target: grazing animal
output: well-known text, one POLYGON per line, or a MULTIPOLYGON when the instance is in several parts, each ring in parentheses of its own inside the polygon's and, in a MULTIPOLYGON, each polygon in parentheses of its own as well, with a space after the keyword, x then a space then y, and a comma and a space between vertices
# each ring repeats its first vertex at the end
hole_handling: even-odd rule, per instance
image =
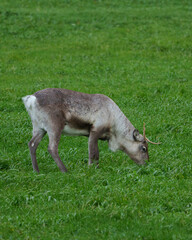
POLYGON ((89 165, 95 162, 98 166, 99 162, 99 157, 98 140, 104 140, 108 141, 109 148, 113 151, 122 150, 133 160, 138 164, 142 165, 146 163, 146 160, 149 160, 147 139, 145 136, 145 129, 143 137, 139 132, 131 123, 122 112, 112 99, 102 94, 87 94, 64 89, 52 88, 41 90, 31 95, 25 96, 22 99, 32 121, 33 129, 33 136, 28 145, 29 147, 34 171, 39 172, 39 170, 36 158, 36 150, 40 142, 47 132, 49 139, 48 151, 62 172, 67 172, 67 170, 60 158, 58 152, 58 146, 61 134, 76 136, 88 136, 89 161, 89 165))

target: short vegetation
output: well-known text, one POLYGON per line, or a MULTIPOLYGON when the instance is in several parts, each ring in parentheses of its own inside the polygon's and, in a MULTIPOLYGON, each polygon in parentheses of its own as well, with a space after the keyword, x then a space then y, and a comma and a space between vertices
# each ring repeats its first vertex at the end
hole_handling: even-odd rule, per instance
POLYGON ((192 2, 187 0, 158 0, 121 1, 115 0, 46 0, 0 0, 0 185, 0 239, 66 239, 75 240, 130 239, 147 240, 192 239, 192 100, 192 2), (65 88, 88 93, 101 93, 107 95, 113 99, 137 129, 142 133, 143 123, 146 122, 146 133, 149 140, 162 142, 160 146, 149 145, 150 163, 146 166, 138 166, 127 156, 120 152, 113 153, 108 150, 107 142, 100 142, 100 168, 87 167, 88 157, 87 137, 62 137, 59 147, 60 156, 70 172, 62 174, 47 151, 48 137, 44 138, 39 147, 37 153, 40 175, 33 172, 27 143, 31 139, 32 124, 20 98, 47 87, 65 88))

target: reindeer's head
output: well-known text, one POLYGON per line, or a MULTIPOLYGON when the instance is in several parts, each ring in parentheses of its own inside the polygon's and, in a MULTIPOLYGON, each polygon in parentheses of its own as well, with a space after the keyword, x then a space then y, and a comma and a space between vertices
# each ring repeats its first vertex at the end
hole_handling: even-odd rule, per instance
POLYGON ((148 149, 148 143, 146 142, 149 142, 153 144, 161 144, 159 143, 155 143, 149 140, 145 135, 145 122, 144 124, 143 135, 141 135, 137 129, 135 129, 133 130, 132 137, 133 141, 130 142, 127 147, 123 147, 122 149, 125 153, 129 155, 132 160, 136 163, 140 165, 144 165, 149 158, 148 149))

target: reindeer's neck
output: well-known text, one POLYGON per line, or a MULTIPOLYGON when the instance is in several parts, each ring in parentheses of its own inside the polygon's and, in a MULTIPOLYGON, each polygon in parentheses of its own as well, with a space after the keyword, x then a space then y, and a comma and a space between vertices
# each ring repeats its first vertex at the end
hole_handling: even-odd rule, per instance
POLYGON ((114 120, 113 124, 112 133, 109 142, 109 147, 112 151, 116 151, 122 149, 122 147, 125 147, 129 141, 128 140, 132 141, 132 136, 134 128, 134 127, 123 113, 119 108, 117 108, 114 115, 114 120))
POLYGON ((115 128, 116 134, 117 136, 126 137, 128 139, 132 140, 132 133, 135 128, 128 119, 123 113, 119 108, 116 114, 115 123, 115 128))

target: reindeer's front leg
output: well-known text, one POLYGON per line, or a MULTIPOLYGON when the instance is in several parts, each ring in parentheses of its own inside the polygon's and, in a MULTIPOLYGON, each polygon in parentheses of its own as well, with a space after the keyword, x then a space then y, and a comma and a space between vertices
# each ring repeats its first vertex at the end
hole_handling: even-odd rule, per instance
POLYGON ((99 139, 98 134, 99 136, 98 132, 94 131, 90 131, 89 139, 88 143, 89 153, 89 160, 88 164, 90 165, 95 162, 98 168, 99 162, 99 156, 98 141, 98 137, 99 139))

